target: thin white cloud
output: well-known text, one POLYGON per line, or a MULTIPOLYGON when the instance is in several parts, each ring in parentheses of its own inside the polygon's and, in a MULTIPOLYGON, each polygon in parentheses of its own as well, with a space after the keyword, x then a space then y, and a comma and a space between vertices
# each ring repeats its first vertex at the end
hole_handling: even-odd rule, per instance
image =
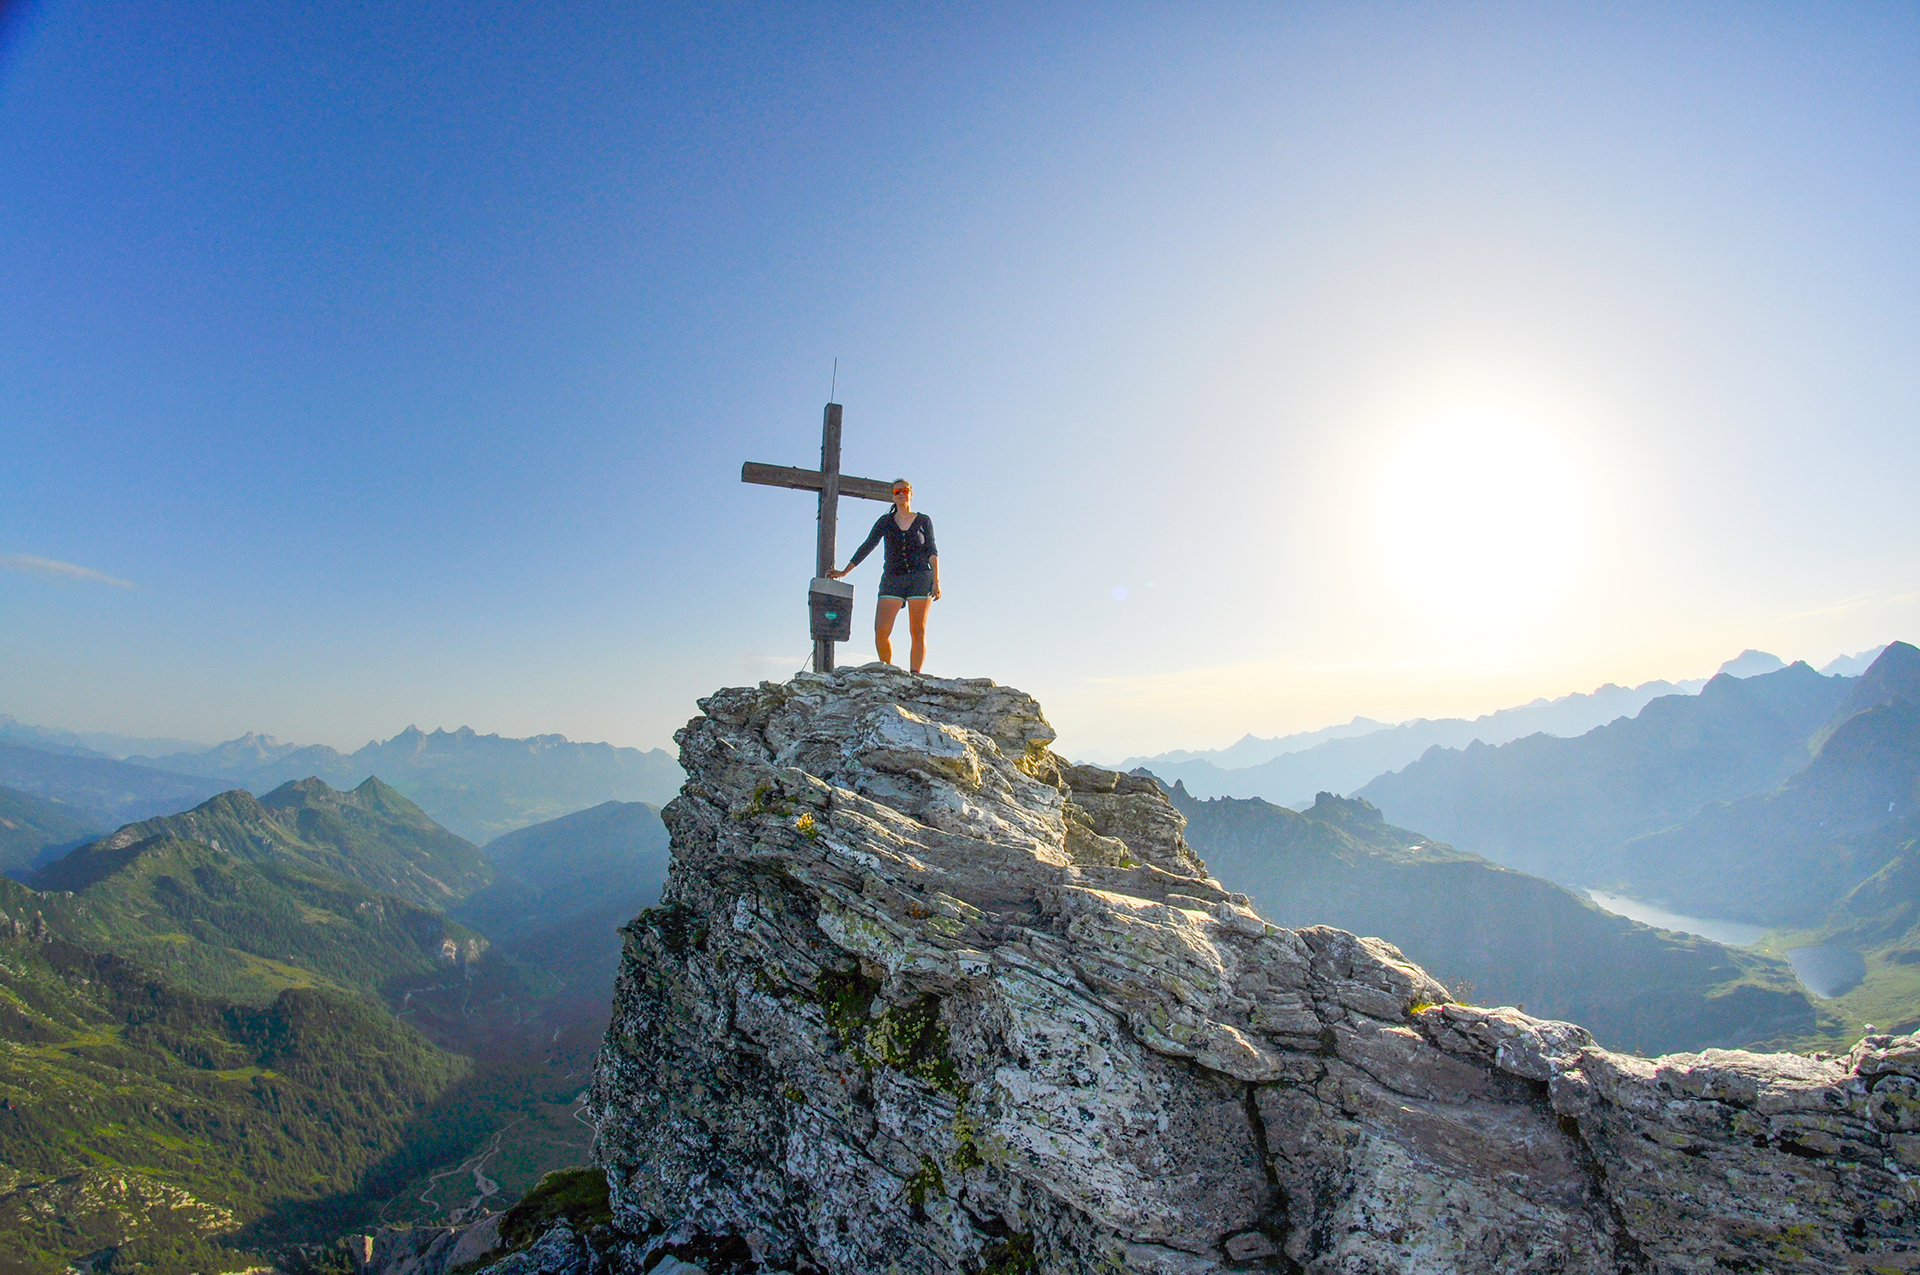
POLYGON ((136 587, 132 582, 114 577, 90 568, 67 562, 26 555, 0 555, 0 566, 17 571, 108 585, 119 588, 132 589, 136 587))
POLYGON ((1793 613, 1781 618, 1786 621, 1836 617, 1868 607, 1898 605, 1920 600, 1920 592, 1909 592, 1897 594, 1881 592, 1857 595, 1830 607, 1793 613))

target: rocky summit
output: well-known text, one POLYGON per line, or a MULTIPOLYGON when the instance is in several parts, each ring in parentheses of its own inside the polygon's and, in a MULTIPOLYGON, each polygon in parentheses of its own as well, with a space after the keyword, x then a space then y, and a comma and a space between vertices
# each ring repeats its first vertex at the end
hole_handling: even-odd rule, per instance
POLYGON ((1183 820, 1151 780, 1065 763, 1036 701, 990 681, 925 679, 869 666, 714 694, 677 738, 688 782, 666 812, 674 853, 664 903, 633 920, 591 1101, 612 1221, 587 1230, 562 1222, 495 1269, 870 1272, 1350 1272, 1876 1271, 1920 1269, 1920 1037, 1869 1037, 1843 1057, 1711 1050, 1649 1059, 1606 1051, 1581 1027, 1462 1003, 1387 942, 1326 928, 1280 929, 1215 882, 1182 837, 1183 820))

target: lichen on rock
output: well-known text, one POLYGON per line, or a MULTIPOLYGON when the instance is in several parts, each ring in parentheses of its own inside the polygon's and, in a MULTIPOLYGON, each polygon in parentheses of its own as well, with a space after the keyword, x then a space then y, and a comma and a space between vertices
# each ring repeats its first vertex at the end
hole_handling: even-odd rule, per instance
POLYGON ((663 905, 633 920, 591 1106, 624 1263, 643 1271, 663 1253, 724 1252, 731 1268, 829 1272, 1600 1271, 1920 1269, 1920 1041, 1873 1037, 1844 1060, 1718 1051, 1648 1060, 1604 1051, 1580 1027, 1464 1005, 1388 943, 1326 928, 1280 929, 1213 880, 1181 836, 1182 819, 1151 781, 1066 763, 1048 749, 1054 735, 1032 698, 988 681, 925 679, 875 665, 716 693, 676 737, 688 782, 666 812, 675 854, 663 905))

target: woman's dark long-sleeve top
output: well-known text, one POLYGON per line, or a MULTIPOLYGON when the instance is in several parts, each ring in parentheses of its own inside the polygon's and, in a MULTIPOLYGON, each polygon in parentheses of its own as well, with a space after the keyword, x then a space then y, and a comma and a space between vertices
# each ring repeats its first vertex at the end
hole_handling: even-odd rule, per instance
POLYGON ((854 554, 847 569, 857 566, 884 536, 885 542, 884 572, 888 575, 898 575, 918 572, 929 568, 937 553, 931 521, 925 513, 917 514, 905 530, 901 530, 891 510, 877 520, 865 541, 854 554))

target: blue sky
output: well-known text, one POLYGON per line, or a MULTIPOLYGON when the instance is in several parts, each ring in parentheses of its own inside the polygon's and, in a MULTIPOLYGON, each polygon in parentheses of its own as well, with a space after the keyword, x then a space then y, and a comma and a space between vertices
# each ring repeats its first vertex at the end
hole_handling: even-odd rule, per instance
MULTIPOLYGON (((835 357, 852 473, 912 476, 944 549, 930 672, 990 676, 1038 693, 1068 745, 1128 753, 1210 745, 1345 719, 1475 712, 1602 683, 1699 676, 1747 645, 1818 660, 1920 632, 1920 236, 1920 13, 1911 6, 1045 6, 231 5, 148 2, 17 8, 0 52, 0 711, 62 727, 221 738, 249 729, 349 747, 413 723, 662 745, 705 691, 799 668, 812 526, 807 497, 738 483, 741 460, 810 464, 835 357)), ((849 534, 880 510, 854 501, 841 514, 849 534)))

